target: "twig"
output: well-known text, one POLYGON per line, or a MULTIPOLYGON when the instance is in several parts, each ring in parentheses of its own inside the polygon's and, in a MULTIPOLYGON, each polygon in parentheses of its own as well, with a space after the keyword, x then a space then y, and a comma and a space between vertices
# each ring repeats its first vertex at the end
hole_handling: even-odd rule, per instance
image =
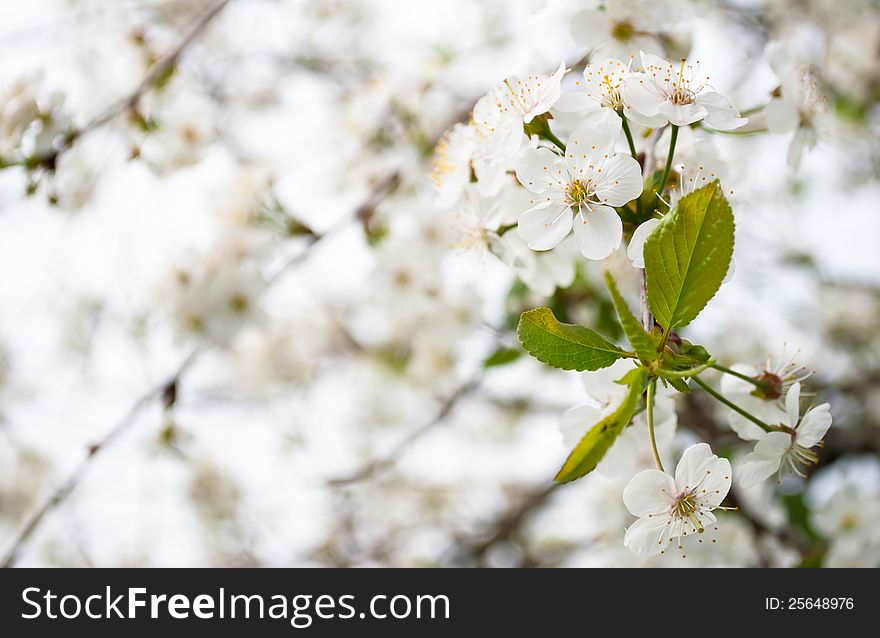
POLYGON ((475 391, 480 384, 481 378, 477 376, 461 385, 443 402, 435 415, 431 420, 412 432, 398 443, 391 452, 384 456, 369 462, 358 470, 346 476, 328 480, 327 485, 336 487, 350 485, 370 478, 379 472, 393 465, 404 451, 446 419, 460 400, 475 391))
POLYGON ((528 519, 537 511, 546 504, 549 498, 561 484, 555 482, 548 485, 544 484, 526 494, 520 503, 502 514, 490 528, 490 534, 481 541, 463 544, 467 556, 472 558, 476 563, 482 563, 488 551, 497 543, 507 541, 516 535, 528 519))
POLYGON ((89 446, 87 454, 63 483, 58 487, 41 507, 33 513, 5 553, 0 564, 0 568, 8 568, 14 565, 22 548, 30 539, 46 517, 50 513, 60 506, 80 483, 91 466, 94 459, 135 422, 137 416, 149 405, 160 398, 166 408, 170 408, 176 400, 178 383, 183 374, 195 360, 199 351, 195 351, 186 357, 169 379, 144 394, 115 425, 98 441, 89 446))
POLYGON ((61 154, 70 149, 76 141, 88 133, 109 123, 122 114, 134 110, 142 99, 157 83, 165 75, 175 66, 185 50, 204 30, 231 0, 219 0, 198 19, 175 47, 154 63, 135 89, 123 98, 112 104, 81 127, 70 130, 62 138, 57 147, 52 149, 41 155, 33 156, 26 160, 27 165, 54 168, 61 154))

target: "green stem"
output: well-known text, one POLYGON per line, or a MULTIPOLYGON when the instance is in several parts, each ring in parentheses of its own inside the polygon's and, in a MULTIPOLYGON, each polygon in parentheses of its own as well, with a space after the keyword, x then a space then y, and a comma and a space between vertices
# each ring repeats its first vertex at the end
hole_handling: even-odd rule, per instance
POLYGON ((741 131, 737 130, 727 131, 711 128, 703 126, 702 129, 709 133, 723 135, 744 137, 762 134, 769 132, 769 128, 749 129, 751 130, 741 131))
POLYGON ((622 122, 622 127, 625 134, 632 157, 638 161, 637 153, 635 147, 634 142, 627 118, 622 114, 620 115, 622 122))
POLYGON ((665 167, 659 186, 660 194, 664 191, 670 174, 672 165, 673 163, 679 128, 677 125, 671 124, 671 136, 667 159, 665 167))
MULTIPOLYGON (((638 157, 630 128, 626 117, 621 113, 619 113, 622 123, 622 128, 625 134, 632 157, 638 162, 638 157)), ((636 213, 640 220, 642 219, 642 207, 641 196, 635 199, 636 209, 636 213)))
POLYGON ((566 152, 566 147, 564 143, 554 134, 548 124, 542 132, 542 136, 546 139, 551 142, 555 145, 564 153, 566 152))
POLYGON ((654 462, 658 470, 665 472, 656 443, 654 427, 654 402, 657 380, 653 378, 648 386, 647 391, 646 407, 647 421, 650 441, 654 462))
POLYGON ((691 377, 695 383, 714 398, 745 418, 759 426, 766 432, 775 431, 772 427, 738 406, 719 393, 710 386, 701 380, 698 376, 691 377))
POLYGON ((759 388, 763 388, 762 384, 754 378, 726 367, 713 363, 710 367, 723 373, 733 376, 750 383, 759 388))

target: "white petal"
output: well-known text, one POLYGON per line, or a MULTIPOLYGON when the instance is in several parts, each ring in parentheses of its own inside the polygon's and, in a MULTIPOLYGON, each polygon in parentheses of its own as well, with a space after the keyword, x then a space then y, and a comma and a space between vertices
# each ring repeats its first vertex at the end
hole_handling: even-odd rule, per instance
POLYGON ((633 477, 627 485, 623 493, 623 501, 628 510, 635 516, 644 517, 650 515, 660 515, 668 511, 675 497, 675 485, 671 476, 659 470, 649 469, 640 472, 633 477))
POLYGON ((615 141, 613 136, 608 130, 598 130, 593 126, 590 117, 569 136, 566 146, 566 165, 573 174, 579 173, 583 175, 587 165, 597 162, 606 154, 610 154, 614 152, 615 141))
POLYGON ((788 133, 795 130, 798 124, 799 118, 798 110, 794 103, 789 100, 780 98, 773 98, 765 108, 764 112, 766 119, 768 129, 774 133, 788 133))
POLYGON ((641 518, 631 525, 626 531, 623 544, 637 555, 646 556, 658 554, 668 546, 670 537, 669 530, 671 520, 669 516, 641 518))
POLYGON ((807 448, 811 448, 820 442, 825 435, 832 424, 832 417, 830 413, 830 405, 826 403, 813 408, 809 409, 804 415, 796 430, 796 443, 801 446, 807 448))
MULTIPOLYGON (((733 375, 727 374, 723 374, 721 381, 721 393, 730 397, 736 397, 749 396, 755 387, 752 383, 741 379, 733 375)), ((756 377, 760 372, 752 365, 738 363, 731 366, 732 370, 749 377, 756 377)))
POLYGON ((658 112, 668 119, 670 123, 679 126, 685 126, 701 120, 707 115, 707 111, 705 107, 697 103, 676 105, 669 101, 666 101, 658 106, 658 112))
POLYGON ((516 175, 521 184, 531 192, 541 194, 549 188, 557 186, 561 188, 562 176, 565 169, 561 158, 546 148, 527 149, 516 165, 516 175))
POLYGON ((709 126, 719 130, 727 131, 736 129, 746 124, 748 120, 745 118, 741 118, 739 112, 727 98, 713 91, 702 91, 697 95, 696 102, 706 109, 705 121, 709 126))
POLYGON ((695 488, 695 495, 700 506, 712 509, 718 507, 729 492, 732 482, 732 474, 730 462, 726 459, 716 457, 714 461, 707 467, 704 478, 695 488))
POLYGON ((740 484, 743 488, 750 488, 765 480, 778 471, 783 457, 791 445, 791 436, 783 432, 771 432, 758 442, 754 451, 745 457, 737 473, 740 484))
POLYGON ((584 211, 576 217, 573 223, 576 243, 582 255, 588 259, 599 260, 607 258, 621 244, 623 228, 620 218, 614 209, 604 206, 599 206, 590 211, 584 211))
POLYGON ((640 115, 649 118, 659 115, 659 107, 665 101, 665 97, 651 79, 643 74, 633 74, 624 80, 622 87, 624 101, 628 108, 640 115))
POLYGON ((800 393, 801 387, 799 382, 793 384, 789 389, 787 393, 785 402, 787 423, 789 427, 794 428, 797 426, 800 412, 799 407, 800 393))
POLYGON ((765 431, 756 424, 740 415, 736 413, 732 413, 729 418, 729 424, 732 430, 742 439, 746 441, 758 441, 765 435, 765 431))
POLYGON ((691 446, 685 450, 675 470, 675 486, 678 491, 692 490, 705 479, 707 470, 711 470, 718 458, 712 451, 709 445, 705 443, 700 443, 691 446))
POLYGON ((552 249, 560 243, 571 231, 573 214, 568 206, 553 205, 548 207, 527 211, 520 216, 518 227, 518 233, 531 249, 540 251, 552 249))
POLYGON ((607 159, 596 171, 596 198, 603 204, 610 206, 622 206, 641 195, 643 187, 641 168, 638 162, 630 155, 618 153, 607 159))
POLYGON ((554 111, 561 113, 574 113, 585 114, 602 109, 597 102, 589 97, 584 90, 580 90, 573 93, 568 93, 561 95, 554 105, 554 111))
POLYGON ((559 426, 561 432, 563 436, 563 443, 567 449, 573 449, 580 441, 590 428, 602 418, 603 412, 597 408, 586 404, 574 407, 568 410, 562 415, 559 426))
POLYGON ((634 232, 627 249, 627 254, 632 263, 635 268, 645 268, 643 252, 645 242, 655 227, 660 223, 660 219, 651 219, 638 226, 634 232))

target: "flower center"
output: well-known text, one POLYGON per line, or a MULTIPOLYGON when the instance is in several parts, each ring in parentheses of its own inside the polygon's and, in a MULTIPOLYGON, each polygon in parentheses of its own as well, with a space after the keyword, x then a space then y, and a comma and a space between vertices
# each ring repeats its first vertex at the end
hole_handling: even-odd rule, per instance
POLYGON ((755 390, 751 393, 755 396, 770 401, 774 401, 782 397, 784 386, 783 379, 777 374, 764 370, 758 376, 754 377, 757 384, 755 390))
POLYGON ((686 519, 696 512, 697 506, 692 493, 684 492, 676 496, 674 507, 675 513, 682 518, 686 519))
POLYGON ((630 23, 626 21, 613 23, 611 34, 612 38, 622 42, 625 42, 632 38, 635 33, 635 27, 630 23))
POLYGON ((579 206, 586 203, 591 193, 591 183, 580 179, 576 179, 569 182, 565 190, 566 199, 568 204, 572 206, 579 206))

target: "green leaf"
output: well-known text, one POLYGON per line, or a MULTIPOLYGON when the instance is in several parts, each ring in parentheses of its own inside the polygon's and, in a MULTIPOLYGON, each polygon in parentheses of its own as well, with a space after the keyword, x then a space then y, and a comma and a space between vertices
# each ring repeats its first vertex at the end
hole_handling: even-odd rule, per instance
POLYGON ((505 365, 519 359, 522 354, 522 349, 514 348, 499 347, 490 355, 484 360, 483 364, 484 368, 491 368, 505 365))
POLYGON ((517 331, 523 347, 538 360, 551 366, 567 370, 592 371, 607 367, 621 357, 632 355, 588 328, 582 326, 562 323, 557 320, 549 308, 541 307, 524 312, 521 316, 517 331))
POLYGON ((554 479, 559 482, 569 482, 582 477, 592 471, 598 464, 631 420, 641 397, 648 385, 648 372, 643 368, 639 367, 628 373, 621 382, 625 382, 629 388, 622 402, 615 411, 602 419, 589 430, 572 451, 554 479))
POLYGON ((649 306, 657 321, 669 332, 690 323, 716 293, 728 271, 733 253, 734 239, 734 220, 731 208, 721 190, 720 184, 717 180, 683 197, 675 208, 664 217, 647 239, 644 248, 647 282, 647 294, 649 306))
POLYGON ((644 361, 651 362, 655 361, 660 357, 657 349, 659 345, 659 340, 656 336, 646 332, 639 321, 633 316, 620 293, 615 281, 610 273, 605 271, 605 280, 622 327, 625 335, 636 355, 644 361))

